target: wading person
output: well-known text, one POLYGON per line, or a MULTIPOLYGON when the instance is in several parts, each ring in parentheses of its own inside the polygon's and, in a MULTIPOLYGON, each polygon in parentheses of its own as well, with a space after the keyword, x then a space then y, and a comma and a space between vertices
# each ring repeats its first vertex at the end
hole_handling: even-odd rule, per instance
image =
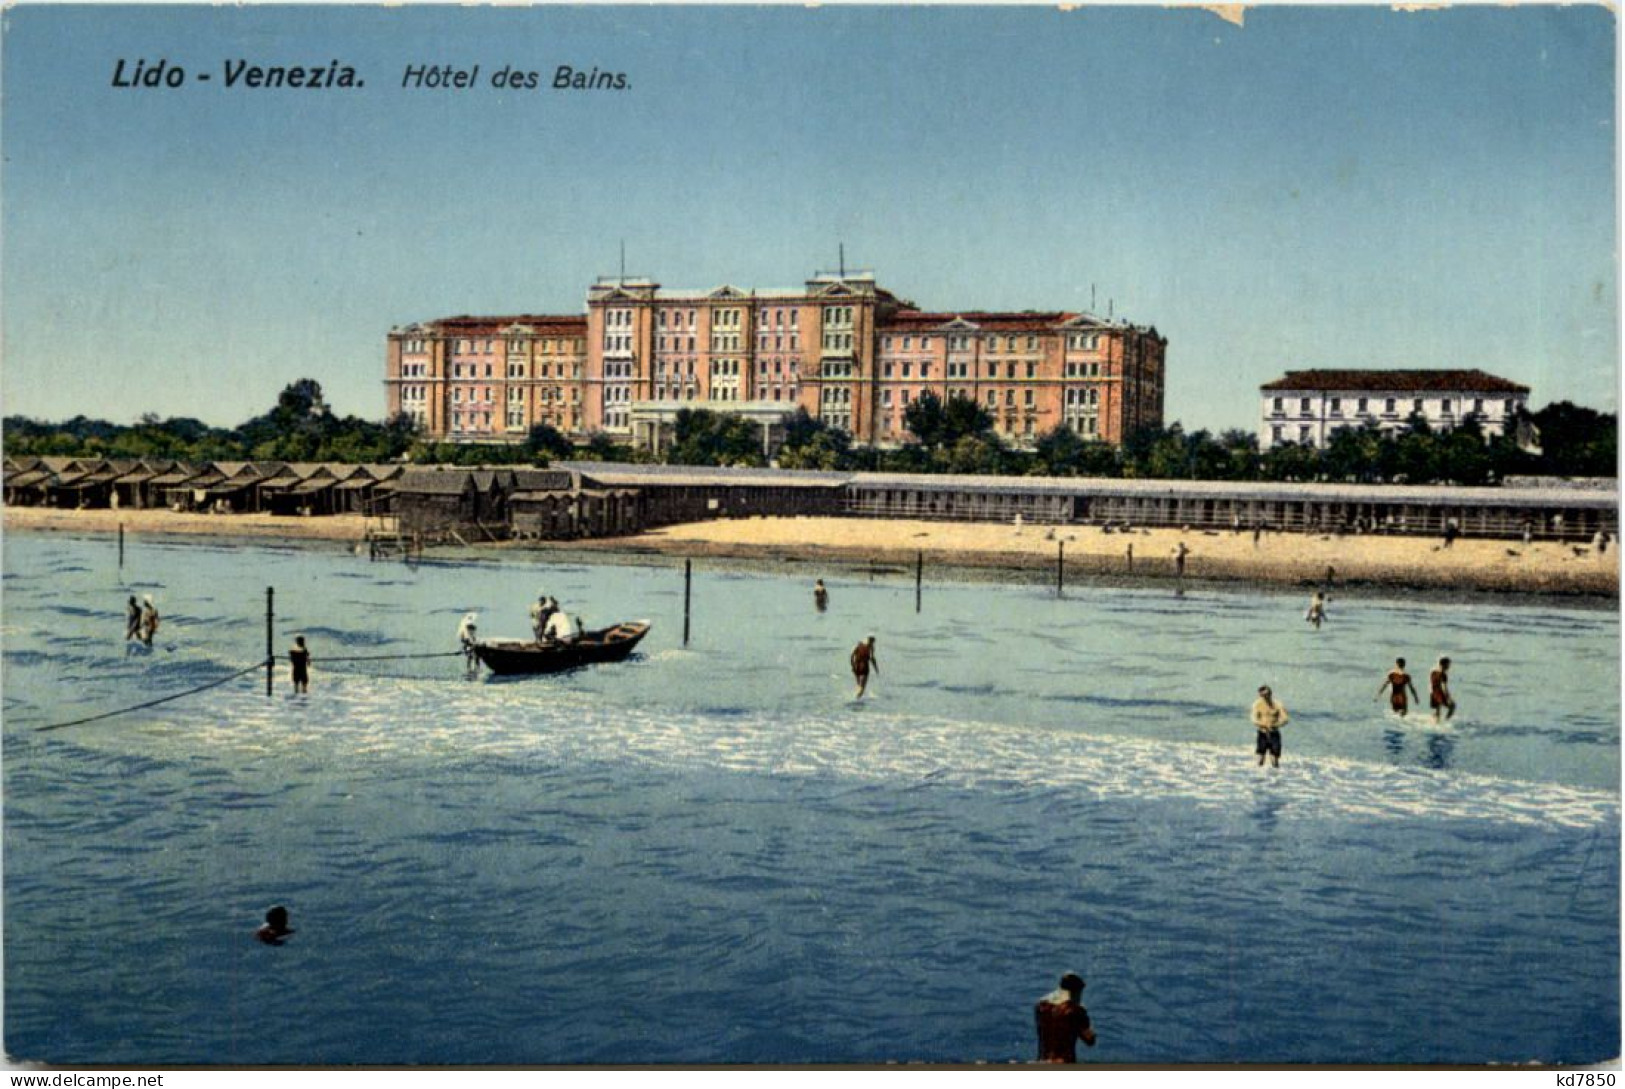
POLYGON ((1393 669, 1387 674, 1374 699, 1380 698, 1384 690, 1390 690, 1390 705, 1392 710, 1403 718, 1407 715, 1409 703, 1407 696, 1408 689, 1410 699, 1420 700, 1406 668, 1405 658, 1398 658, 1393 669))
POLYGON ((821 613, 826 611, 828 603, 828 592, 822 580, 818 579, 815 583, 813 594, 815 606, 816 610, 821 613))
POLYGON ((291 681, 296 694, 308 693, 310 652, 306 646, 304 636, 295 637, 294 644, 287 652, 291 668, 291 681))
POLYGON ((878 673, 878 661, 875 655, 875 637, 871 635, 855 647, 850 656, 850 664, 853 675, 857 683, 857 687, 854 699, 861 699, 865 694, 866 688, 871 670, 878 673))
POLYGON ((271 945, 281 945, 287 937, 293 934, 294 930, 288 926, 288 910, 278 904, 267 911, 264 924, 255 933, 256 939, 263 943, 271 945))
POLYGON ((150 647, 154 636, 160 624, 159 616, 152 595, 144 595, 141 615, 139 636, 144 645, 150 647))
POLYGON ((1258 696, 1251 709, 1251 718, 1256 730, 1256 751, 1259 766, 1263 766, 1266 756, 1271 757, 1273 767, 1279 767, 1282 748, 1280 728, 1289 721, 1289 716, 1284 706, 1273 698, 1272 690, 1267 686, 1261 686, 1258 690, 1258 696))
POLYGON ((139 638, 141 629, 142 607, 135 596, 131 595, 128 600, 126 618, 126 641, 139 638))
POLYGON ((477 613, 472 612, 465 615, 459 626, 458 637, 469 670, 476 670, 478 660, 475 648, 477 641, 477 613))
POLYGON ((1081 1003, 1081 993, 1086 984, 1078 974, 1069 972, 1061 977, 1059 987, 1038 1001, 1035 1008, 1035 1018, 1038 1042, 1038 1062, 1072 1064, 1077 1063, 1076 1042, 1080 1039, 1089 1047, 1095 1046, 1096 1038, 1087 1011, 1081 1003))
POLYGON ((1442 711, 1445 720, 1453 717, 1456 705, 1450 693, 1448 673, 1452 661, 1447 657, 1441 657, 1435 667, 1430 673, 1430 703, 1434 723, 1440 723, 1442 711))
POLYGON ((1315 629, 1319 629, 1326 616, 1325 611, 1325 596, 1323 592, 1316 592, 1312 597, 1305 619, 1312 624, 1315 629))

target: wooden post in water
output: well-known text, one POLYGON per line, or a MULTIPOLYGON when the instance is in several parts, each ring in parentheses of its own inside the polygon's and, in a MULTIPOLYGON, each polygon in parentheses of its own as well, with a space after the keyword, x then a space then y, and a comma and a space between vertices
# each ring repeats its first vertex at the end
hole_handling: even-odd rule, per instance
POLYGON ((917 614, 921 612, 922 602, 923 567, 923 550, 917 553, 916 582, 916 610, 917 614))
POLYGON ((1060 540, 1058 544, 1057 577, 1057 598, 1062 597, 1064 593, 1064 540, 1060 540))
POLYGON ((1131 542, 1127 547, 1126 555, 1127 561, 1127 570, 1130 575, 1133 571, 1133 546, 1131 542))
POLYGON ((118 528, 118 565, 121 572, 124 565, 124 553, 125 549, 124 540, 124 523, 120 522, 118 528))
POLYGON ((273 690, 274 664, 274 610, 273 606, 274 594, 274 588, 268 587, 266 591, 266 697, 271 698, 273 690))
POLYGON ((685 559, 684 605, 683 643, 685 647, 689 644, 690 632, 691 597, 691 559, 685 559))

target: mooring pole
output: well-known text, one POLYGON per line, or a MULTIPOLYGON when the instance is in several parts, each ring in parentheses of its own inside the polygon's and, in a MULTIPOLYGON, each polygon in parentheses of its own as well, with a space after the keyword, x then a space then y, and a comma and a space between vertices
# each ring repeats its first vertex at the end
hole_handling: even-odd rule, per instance
POLYGON ((1064 595, 1064 540, 1058 542, 1057 579, 1057 596, 1060 597, 1064 595))
POLYGON ((273 691, 274 663, 274 609, 273 605, 274 597, 274 589, 267 586, 266 595, 266 696, 271 698, 273 691))
POLYGON ((916 579, 916 612, 921 613, 922 597, 923 569, 923 551, 918 551, 917 556, 916 579))
POLYGON ((690 632, 691 597, 691 559, 685 559, 683 644, 685 647, 689 644, 690 632))
POLYGON ((1128 573, 1132 574, 1133 570, 1133 547, 1131 542, 1127 547, 1126 554, 1128 573))
POLYGON ((124 533, 124 523, 120 522, 118 529, 118 564, 121 572, 124 565, 124 554, 125 550, 124 533))

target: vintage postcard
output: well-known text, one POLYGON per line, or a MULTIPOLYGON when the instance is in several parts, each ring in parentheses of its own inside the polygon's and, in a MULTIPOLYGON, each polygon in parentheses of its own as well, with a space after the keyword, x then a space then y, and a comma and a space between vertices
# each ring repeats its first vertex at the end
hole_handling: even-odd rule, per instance
POLYGON ((1603 4, 1449 7, 19 5, 4 9, 0 80, 3 390, 4 1052, 13 1066, 166 1068, 992 1064, 1566 1067, 1616 1063, 1620 1049, 1620 744, 1616 10, 1603 4))

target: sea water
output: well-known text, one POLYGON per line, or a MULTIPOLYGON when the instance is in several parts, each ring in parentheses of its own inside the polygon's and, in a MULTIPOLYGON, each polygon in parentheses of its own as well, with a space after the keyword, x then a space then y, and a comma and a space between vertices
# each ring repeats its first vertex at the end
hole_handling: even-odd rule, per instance
POLYGON ((443 1064, 1024 1061, 1034 1054, 1033 1004, 1068 969, 1083 974, 1101 1062, 1580 1063, 1619 1053, 1619 627, 1612 609, 1334 592, 1320 631, 1302 621, 1307 594, 1237 589, 1187 591, 929 580, 917 614, 911 572, 697 565, 689 645, 683 646, 683 570, 669 560, 591 564, 544 553, 421 564, 372 563, 336 546, 137 541, 120 572, 109 540, 12 534, 4 551, 5 1043, 13 1059, 102 1064, 443 1064), (593 625, 646 617, 654 628, 631 661, 548 678, 471 678, 453 652, 459 619, 478 610, 483 635, 524 635, 527 604, 546 591, 593 625), (266 587, 274 587, 276 652, 304 634, 315 659, 309 695, 255 671, 176 701, 62 730, 48 727, 201 687, 264 659, 266 587), (1422 708, 1403 721, 1373 697, 1395 656, 1407 657, 1421 693, 1437 656, 1450 655, 1458 715, 1436 727, 1422 708), (1280 769, 1256 766, 1248 707, 1266 683, 1291 712, 1280 769), (150 652, 123 639, 125 600, 151 592, 164 619, 150 652), (857 703, 846 656, 872 633, 880 668, 857 703), (287 905, 297 933, 280 948, 252 940, 267 906, 287 905), (829 584, 829 611, 813 609, 813 577, 829 584))

